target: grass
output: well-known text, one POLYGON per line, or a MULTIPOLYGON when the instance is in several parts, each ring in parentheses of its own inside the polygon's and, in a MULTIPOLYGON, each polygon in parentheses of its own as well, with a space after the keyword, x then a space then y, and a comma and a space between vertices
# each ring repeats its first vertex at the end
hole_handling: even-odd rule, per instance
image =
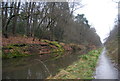
MULTIPOLYGON (((2 57, 5 59, 12 58, 14 58, 26 56, 30 56, 33 54, 28 54, 24 52, 26 51, 23 51, 27 48, 25 47, 30 47, 26 44, 10 44, 8 45, 3 47, 4 50, 3 51, 2 57)), ((51 55, 53 55, 54 59, 56 59, 62 56, 64 51, 65 51, 63 47, 56 41, 42 40, 42 42, 44 42, 49 43, 47 44, 51 47, 56 47, 56 49, 54 48, 48 49, 51 51, 51 55)))
POLYGON ((71 65, 64 69, 61 69, 59 73, 54 76, 51 76, 46 79, 95 79, 92 77, 95 70, 96 64, 97 66, 97 61, 102 49, 98 49, 100 50, 95 50, 91 51, 87 54, 86 54, 79 56, 80 59, 79 60, 75 62, 71 65))
MULTIPOLYGON (((31 54, 30 54, 25 53, 24 49, 25 51, 26 47, 30 47, 26 44, 10 44, 8 45, 3 47, 4 50, 3 51, 2 57, 6 59, 10 58, 14 58, 26 56, 31 56, 31 54)), ((61 46, 63 45, 61 45, 56 41, 42 40, 42 42, 44 42, 48 43, 49 46, 53 48, 49 49, 51 52, 51 53, 54 57, 56 59, 62 56, 64 51, 65 51, 63 47, 61 46)))
POLYGON ((117 63, 118 63, 118 49, 119 45, 118 47, 119 43, 118 45, 118 40, 113 40, 109 41, 109 42, 106 46, 107 50, 107 54, 111 59, 117 63))
POLYGON ((21 51, 23 47, 21 46, 27 46, 24 44, 11 44, 9 45, 4 47, 3 49, 6 49, 10 51, 7 53, 6 54, 3 50, 2 54, 2 58, 6 59, 13 58, 22 57, 27 56, 31 56, 28 54, 26 54, 21 51))
POLYGON ((15 50, 6 54, 3 53, 2 56, 2 58, 6 59, 11 58, 15 58, 19 57, 30 56, 30 55, 23 53, 19 52, 21 51, 15 50))

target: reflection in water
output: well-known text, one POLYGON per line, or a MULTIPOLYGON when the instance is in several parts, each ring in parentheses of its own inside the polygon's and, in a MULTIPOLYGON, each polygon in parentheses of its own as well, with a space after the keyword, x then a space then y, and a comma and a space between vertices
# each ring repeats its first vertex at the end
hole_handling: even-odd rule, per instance
POLYGON ((3 60, 3 71, 2 75, 3 74, 2 78, 5 79, 9 79, 7 78, 12 79, 43 79, 51 75, 54 75, 60 71, 58 70, 65 68, 69 65, 73 63, 73 62, 78 60, 80 58, 77 56, 81 55, 78 53, 72 53, 68 54, 65 56, 58 59, 54 60, 43 61, 41 62, 39 57, 38 56, 34 56, 21 58, 17 58, 13 59, 3 60))
POLYGON ((99 59, 98 66, 96 69, 96 74, 95 78, 98 79, 118 79, 118 71, 113 65, 110 60, 110 58, 109 60, 107 56, 106 55, 106 50, 105 47, 99 59))

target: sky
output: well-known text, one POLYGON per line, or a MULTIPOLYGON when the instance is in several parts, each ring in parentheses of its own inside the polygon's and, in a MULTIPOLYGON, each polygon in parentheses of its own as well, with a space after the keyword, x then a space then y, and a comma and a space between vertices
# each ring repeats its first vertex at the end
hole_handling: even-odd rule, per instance
POLYGON ((105 39, 108 35, 109 35, 110 29, 111 31, 114 26, 114 22, 116 17, 117 19, 118 11, 118 4, 114 2, 111 0, 82 0, 82 4, 85 6, 75 11, 75 14, 85 14, 85 16, 88 20, 90 25, 96 29, 96 33, 100 36, 102 43, 104 38, 105 39))

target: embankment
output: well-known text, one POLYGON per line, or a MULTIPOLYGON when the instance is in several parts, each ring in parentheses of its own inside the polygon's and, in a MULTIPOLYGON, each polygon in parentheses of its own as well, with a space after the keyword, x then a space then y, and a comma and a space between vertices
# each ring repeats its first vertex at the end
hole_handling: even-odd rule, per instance
POLYGON ((54 76, 50 76, 46 79, 93 79, 93 73, 94 73, 98 58, 101 53, 102 48, 98 49, 100 50, 93 50, 87 53, 88 54, 81 55, 79 56, 79 60, 70 65, 66 68, 65 69, 61 69, 59 73, 54 76))

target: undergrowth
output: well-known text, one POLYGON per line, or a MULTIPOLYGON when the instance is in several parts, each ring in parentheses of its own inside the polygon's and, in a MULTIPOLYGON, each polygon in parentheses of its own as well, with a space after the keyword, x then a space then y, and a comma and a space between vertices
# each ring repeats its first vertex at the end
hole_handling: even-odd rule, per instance
POLYGON ((2 48, 5 50, 6 48, 8 52, 6 54, 3 50, 2 53, 2 58, 6 59, 10 58, 14 58, 26 56, 30 56, 30 55, 22 52, 23 48, 22 50, 23 46, 26 46, 26 44, 11 44, 2 48))
POLYGON ((95 69, 99 55, 101 54, 102 48, 99 48, 101 49, 90 51, 89 53, 82 55, 79 56, 80 59, 79 60, 75 62, 71 65, 64 69, 61 69, 59 73, 54 76, 51 76, 46 79, 93 79, 93 73, 95 70, 95 69))
POLYGON ((41 41, 44 42, 48 43, 51 48, 51 45, 53 45, 57 47, 57 49, 53 49, 50 51, 55 52, 61 52, 65 51, 63 47, 56 41, 43 40, 41 41))

